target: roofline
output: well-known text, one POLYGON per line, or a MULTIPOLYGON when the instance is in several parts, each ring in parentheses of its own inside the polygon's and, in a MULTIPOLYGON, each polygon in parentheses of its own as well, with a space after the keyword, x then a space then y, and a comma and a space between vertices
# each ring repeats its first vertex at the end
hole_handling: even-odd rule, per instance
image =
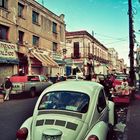
POLYGON ((104 48, 107 50, 109 49, 106 47, 94 37, 89 33, 85 30, 80 30, 82 31, 74 31, 70 32, 66 31, 66 35, 65 33, 66 37, 69 36, 73 36, 82 35, 86 35, 91 38, 91 39, 95 41, 99 44, 104 48))

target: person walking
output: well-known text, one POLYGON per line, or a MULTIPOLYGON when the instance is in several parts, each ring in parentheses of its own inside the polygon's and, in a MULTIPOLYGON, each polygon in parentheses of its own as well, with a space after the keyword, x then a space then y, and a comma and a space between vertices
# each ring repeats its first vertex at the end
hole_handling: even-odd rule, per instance
POLYGON ((5 94, 4 100, 9 100, 9 96, 13 86, 11 80, 10 82, 10 78, 11 77, 7 76, 5 82, 3 86, 4 86, 5 94))
POLYGON ((60 82, 61 78, 59 73, 57 73, 56 76, 56 82, 60 82))

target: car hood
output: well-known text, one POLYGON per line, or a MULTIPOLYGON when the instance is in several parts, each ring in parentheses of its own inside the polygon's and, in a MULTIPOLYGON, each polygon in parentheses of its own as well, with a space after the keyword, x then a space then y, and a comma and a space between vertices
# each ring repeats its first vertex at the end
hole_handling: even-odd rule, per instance
POLYGON ((39 115, 33 119, 31 136, 31 140, 42 140, 43 135, 53 135, 51 136, 57 135, 61 135, 61 140, 82 140, 85 135, 87 131, 88 127, 87 123, 84 122, 83 119, 74 117, 75 116, 69 116, 54 114, 46 114, 48 115, 43 114, 41 115, 39 115))

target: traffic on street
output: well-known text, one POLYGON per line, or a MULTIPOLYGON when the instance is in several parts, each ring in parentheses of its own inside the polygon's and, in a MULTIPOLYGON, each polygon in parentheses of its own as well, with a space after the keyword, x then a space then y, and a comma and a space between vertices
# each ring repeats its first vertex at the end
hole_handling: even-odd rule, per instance
MULTIPOLYGON (((0 118, 1 122, 0 125, 3 129, 1 130, 0 135, 2 140, 14 140, 18 137, 20 137, 18 133, 20 127, 27 127, 25 122, 29 117, 33 116, 33 111, 35 115, 36 109, 39 109, 38 115, 43 113, 44 115, 42 116, 44 120, 46 115, 47 119, 46 121, 52 120, 54 115, 54 114, 58 113, 56 112, 50 114, 50 120, 49 117, 49 110, 54 110, 58 111, 60 110, 61 114, 63 110, 66 112, 72 111, 74 114, 74 112, 87 113, 88 108, 83 107, 82 106, 86 103, 86 107, 88 103, 88 99, 85 95, 85 97, 81 94, 78 95, 78 93, 74 95, 74 91, 76 90, 75 94, 79 89, 79 91, 84 93, 88 91, 89 92, 87 89, 92 85, 89 84, 93 84, 93 86, 99 86, 100 88, 104 88, 100 83, 92 81, 89 81, 81 79, 75 79, 75 77, 72 78, 65 81, 60 81, 47 88, 42 93, 41 92, 39 98, 38 96, 33 98, 26 93, 15 95, 11 94, 10 96, 10 100, 8 101, 4 101, 4 102, 0 104, 0 118), (75 110, 81 107, 84 109, 78 111, 79 110, 75 110), (45 114, 44 109, 48 109, 48 113, 46 112, 45 114), (85 88, 85 82, 89 86, 85 88), (80 88, 83 82, 83 88, 85 89, 80 88), (48 96, 46 97, 44 96, 44 92, 48 96), (71 90, 70 94, 68 94, 69 89, 70 90, 71 90), (81 105, 79 106, 74 106, 77 104, 81 105), (73 104, 68 104, 68 102, 70 102, 73 104), (57 91, 57 87, 60 90, 57 91), (51 96, 51 90, 53 91, 51 96), (58 91, 62 91, 59 93, 58 91), (76 98, 78 99, 76 102, 76 98), (82 104, 82 100, 84 101, 82 104), (36 106, 39 105, 39 107, 36 106), (63 91, 68 91, 66 92, 63 91), (22 124, 25 123, 24 125, 22 124)), ((114 118, 111 122, 113 123, 112 126, 113 128, 109 131, 110 135, 107 139, 110 140, 124 140, 127 136, 126 130, 127 126, 127 118, 128 118, 127 114, 129 106, 136 100, 130 98, 131 102, 112 102, 114 107, 114 113, 110 115, 115 117, 114 118)), ((60 122, 60 117, 57 116, 54 120, 58 118, 60 122)), ((72 123, 76 123, 76 120, 73 119, 72 123)), ((106 133, 106 136, 102 139, 105 140, 107 136, 107 134, 106 133)), ((60 126, 65 122, 61 121, 60 126)), ((95 88, 96 87, 93 87, 94 90, 91 92, 95 92, 95 88)), ((64 119, 68 118, 68 116, 64 116, 64 119)), ((39 116, 39 120, 42 120, 40 115, 39 116)), ((94 97, 98 96, 94 93, 94 97)), ((102 95, 104 95, 100 90, 99 94, 101 92, 102 95)), ((103 79, 101 77, 101 84, 103 79)), ((111 97, 110 101, 114 101, 112 99, 111 97)), ((30 128, 28 125, 28 132, 30 128)), ((64 135, 64 132, 58 127, 60 129, 64 135)), ((119 97, 124 98, 123 96, 119 96, 119 97)), ((98 105, 100 103, 98 103, 94 105, 98 105)), ((54 126, 55 130, 57 127, 55 126, 54 126)), ((35 133, 38 135, 38 132, 35 133)), ((70 117, 68 120, 70 121, 70 117)), ((28 123, 27 123, 29 126, 29 121, 28 123)), ((98 137, 100 137, 99 134, 98 137)), ((99 132, 101 131, 100 129, 99 132)), ((31 138, 26 138, 29 139, 31 138)))
POLYGON ((134 140, 140 140, 140 116, 140 60, 140 0, 73 0, 0 0, 0 129, 0 140, 134 140))

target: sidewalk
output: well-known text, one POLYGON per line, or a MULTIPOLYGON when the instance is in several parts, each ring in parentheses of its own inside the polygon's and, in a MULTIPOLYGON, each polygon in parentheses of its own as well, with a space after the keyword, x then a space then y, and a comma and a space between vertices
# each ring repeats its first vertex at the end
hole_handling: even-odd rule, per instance
POLYGON ((125 132, 123 138, 123 140, 140 140, 140 90, 138 94, 137 92, 135 99, 133 100, 132 101, 128 108, 127 116, 126 125, 125 132))

